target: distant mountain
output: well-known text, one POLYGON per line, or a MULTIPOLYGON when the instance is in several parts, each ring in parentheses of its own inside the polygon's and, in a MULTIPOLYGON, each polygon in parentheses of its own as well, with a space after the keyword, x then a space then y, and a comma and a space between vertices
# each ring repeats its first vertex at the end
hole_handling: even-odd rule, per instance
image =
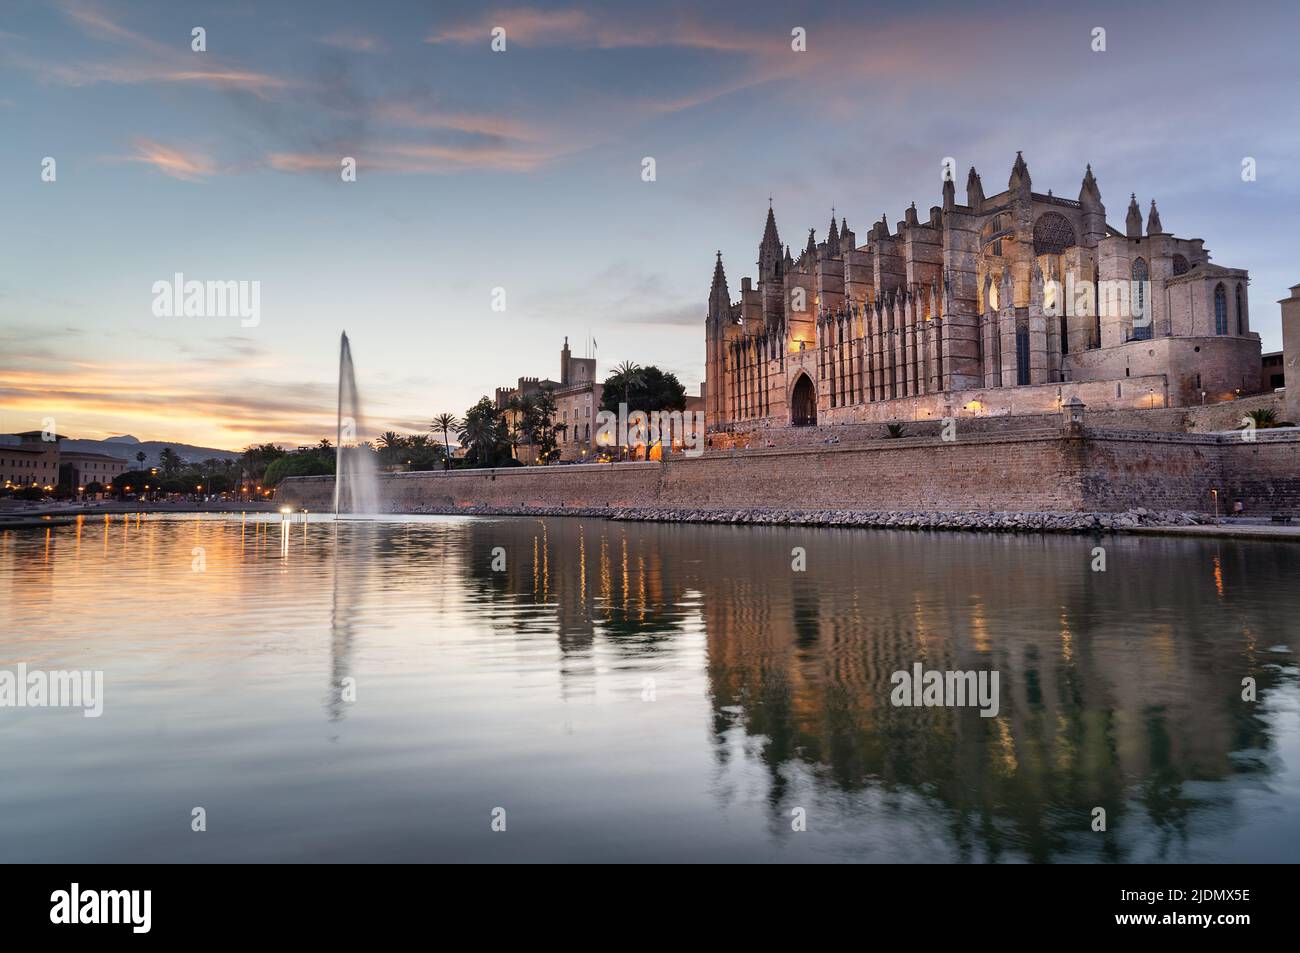
MULTIPOLYGON (((191 463, 198 463, 211 458, 232 459, 241 456, 240 452, 164 441, 141 441, 132 435, 120 435, 101 440, 66 439, 60 444, 64 451, 99 453, 127 460, 130 467, 134 468, 140 465, 136 459, 136 453, 144 452, 146 456, 143 467, 160 466, 159 456, 162 450, 169 447, 184 460, 191 463)), ((19 443, 18 438, 12 435, 0 435, 0 443, 10 445, 19 443)))
POLYGON ((65 440, 62 444, 63 448, 70 451, 102 453, 127 459, 131 467, 139 466, 135 456, 142 451, 146 456, 143 466, 148 467, 160 465, 159 457, 163 449, 169 447, 186 462, 197 463, 211 458, 234 459, 240 456, 240 452, 161 441, 141 441, 133 437, 117 437, 104 440, 65 440))

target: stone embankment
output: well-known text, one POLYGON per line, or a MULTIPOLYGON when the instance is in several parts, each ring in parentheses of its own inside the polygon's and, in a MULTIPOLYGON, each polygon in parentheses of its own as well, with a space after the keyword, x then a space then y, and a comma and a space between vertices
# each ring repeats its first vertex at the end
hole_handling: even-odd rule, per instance
POLYGON ((816 526, 840 526, 968 531, 1094 533, 1119 532, 1145 527, 1172 527, 1214 524, 1214 518, 1185 511, 1156 511, 1139 508, 1117 513, 1085 512, 937 512, 834 510, 803 510, 756 508, 732 509, 696 509, 680 508, 485 506, 479 505, 458 508, 415 506, 403 511, 425 514, 491 516, 585 517, 627 521, 726 524, 816 526))

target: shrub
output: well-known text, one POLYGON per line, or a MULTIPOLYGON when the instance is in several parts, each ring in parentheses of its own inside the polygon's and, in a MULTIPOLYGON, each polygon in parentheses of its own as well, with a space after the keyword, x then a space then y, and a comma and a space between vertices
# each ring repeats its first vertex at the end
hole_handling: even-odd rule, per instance
POLYGON ((1246 416, 1253 421, 1257 428, 1263 428, 1278 426, 1276 411, 1272 408, 1256 408, 1247 412, 1246 416))

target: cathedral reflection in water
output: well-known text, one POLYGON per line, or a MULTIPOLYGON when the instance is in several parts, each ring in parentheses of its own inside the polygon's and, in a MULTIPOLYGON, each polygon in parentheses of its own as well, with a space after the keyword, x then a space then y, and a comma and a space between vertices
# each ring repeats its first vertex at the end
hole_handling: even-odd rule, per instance
POLYGON ((774 831, 786 826, 792 802, 810 797, 845 826, 921 816, 938 823, 960 859, 1125 860, 1126 844, 1142 844, 1143 857, 1166 857, 1202 832, 1233 825, 1241 786, 1267 781, 1277 767, 1275 724, 1279 699, 1297 697, 1296 669, 1283 643, 1295 624, 1300 553, 1284 546, 1187 540, 951 534, 607 522, 572 519, 464 521, 465 583, 504 626, 521 633, 555 632, 569 677, 599 678, 589 667, 596 645, 639 664, 664 656, 660 688, 671 689, 678 645, 699 638, 707 674, 718 796, 727 797, 727 765, 735 758, 762 763, 774 831), (890 675, 917 662, 929 669, 996 669, 1001 679, 1000 716, 984 720, 973 708, 895 708, 889 703, 890 675), (1110 828, 1130 837, 1091 836, 1092 808, 1104 807, 1110 828), (1107 571, 1091 570, 1093 546, 1107 549, 1107 571), (503 573, 490 570, 497 546, 512 554, 503 573), (1256 682, 1259 702, 1243 701, 1243 678, 1256 682), (806 549, 806 570, 792 570, 794 547, 806 549))

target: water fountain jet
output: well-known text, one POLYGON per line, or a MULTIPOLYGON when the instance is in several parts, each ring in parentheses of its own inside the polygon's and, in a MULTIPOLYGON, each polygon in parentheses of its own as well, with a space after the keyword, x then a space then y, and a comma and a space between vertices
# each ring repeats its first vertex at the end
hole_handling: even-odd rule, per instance
POLYGON ((374 514, 379 512, 377 472, 372 449, 357 438, 361 428, 360 401, 356 386, 353 361, 348 335, 344 331, 341 336, 338 393, 334 503, 335 518, 345 514, 374 514))

